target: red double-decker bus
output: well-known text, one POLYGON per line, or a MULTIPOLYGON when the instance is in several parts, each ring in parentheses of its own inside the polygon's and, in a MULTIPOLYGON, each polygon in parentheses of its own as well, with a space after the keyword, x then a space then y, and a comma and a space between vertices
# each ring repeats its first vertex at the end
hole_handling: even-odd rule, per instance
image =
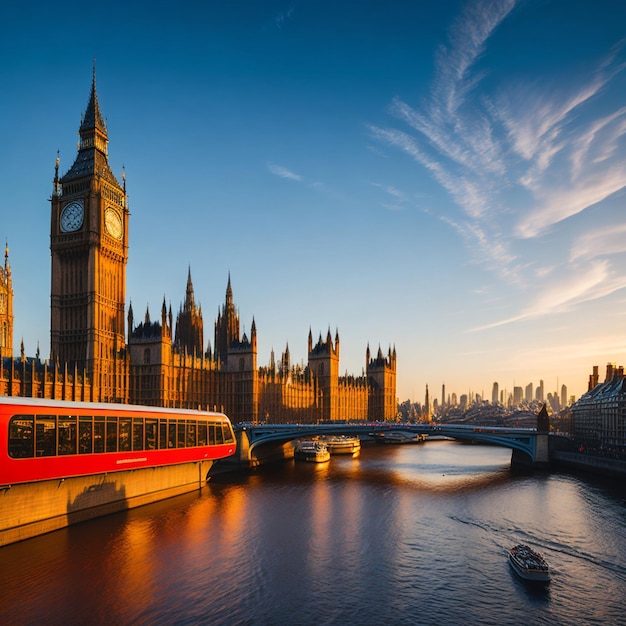
POLYGON ((199 461, 214 461, 232 455, 235 451, 235 438, 230 420, 222 413, 128 405, 61 401, 15 397, 0 397, 0 485, 7 485, 185 463, 199 461))
POLYGON ((236 450, 236 439, 230 422, 224 413, 128 405, 61 401, 0 396, 0 546, 31 537, 99 516, 147 504, 202 488, 215 461, 233 455, 236 450))

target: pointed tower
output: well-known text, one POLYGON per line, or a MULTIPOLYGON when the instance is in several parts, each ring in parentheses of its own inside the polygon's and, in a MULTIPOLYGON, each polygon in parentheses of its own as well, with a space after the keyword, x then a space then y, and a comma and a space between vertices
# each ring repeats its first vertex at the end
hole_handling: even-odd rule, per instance
POLYGON ((204 342, 203 337, 203 321, 200 307, 195 305, 194 291, 189 266, 185 301, 177 316, 175 336, 175 344, 179 350, 186 352, 190 355, 201 356, 203 353, 204 342))
POLYGON ((122 187, 111 171, 108 160, 108 135, 97 97, 94 67, 90 96, 79 130, 79 144, 76 159, 66 174, 59 178, 59 161, 57 157, 51 207, 51 359, 60 364, 67 363, 85 371, 92 381, 93 400, 110 401, 127 399, 126 376, 116 369, 125 347, 125 320, 124 316, 128 246, 128 209, 124 174, 122 187))
POLYGON ((289 347, 287 343, 281 359, 281 368, 282 374, 286 377, 290 373, 291 367, 291 361, 289 347))
POLYGON ((5 247, 4 267, 0 267, 0 358, 13 355, 13 325, 14 321, 13 310, 13 293, 11 269, 9 263, 9 249, 7 243, 5 247))
POLYGON ((239 342, 240 332, 240 320, 234 305, 230 274, 229 272, 225 299, 225 303, 220 311, 218 311, 218 317, 215 323, 214 348, 214 356, 215 360, 224 364, 227 362, 229 349, 233 342, 239 342))
POLYGON ((162 304, 161 315, 161 320, 162 334, 164 338, 171 338, 171 329, 168 325, 168 315, 165 295, 164 295, 162 304))
POLYGON ((374 421, 395 419, 397 411, 396 384, 396 349, 390 347, 386 357, 379 346, 376 358, 371 358, 370 348, 368 343, 366 354, 366 372, 368 383, 368 418, 374 421))
MULTIPOLYGON (((318 404, 320 408, 320 418, 325 421, 331 421, 339 418, 339 336, 337 330, 334 344, 329 326, 325 342, 319 335, 318 343, 309 350, 308 359, 309 370, 314 374, 317 382, 318 404)), ((311 344, 311 333, 309 333, 309 347, 311 344)))

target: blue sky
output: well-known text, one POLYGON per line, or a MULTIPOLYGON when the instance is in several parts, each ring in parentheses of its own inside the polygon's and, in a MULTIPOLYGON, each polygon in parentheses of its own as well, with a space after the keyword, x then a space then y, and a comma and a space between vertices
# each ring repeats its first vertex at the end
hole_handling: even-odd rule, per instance
POLYGON ((15 294, 15 352, 23 336, 27 354, 49 354, 49 201, 58 149, 63 173, 74 163, 80 118, 87 104, 95 56, 99 101, 109 129, 109 161, 118 178, 125 167, 131 214, 127 298, 138 317, 147 309, 157 316, 164 296, 176 314, 183 300, 189 266, 209 340, 229 275, 245 332, 255 318, 258 331, 259 365, 268 363, 272 348, 278 357, 288 343, 293 363, 306 361, 307 335, 340 331, 342 373, 361 374, 366 347, 398 350, 398 399, 423 401, 426 384, 437 398, 444 383, 448 392, 490 394, 494 380, 507 390, 543 380, 548 392, 565 383, 575 396, 584 392, 592 365, 626 364, 626 4, 616 1, 529 0, 413 2, 388 0, 379 2, 237 2, 33 3, 3 7, 0 23, 0 179, 3 191, 0 236, 9 243, 15 294))

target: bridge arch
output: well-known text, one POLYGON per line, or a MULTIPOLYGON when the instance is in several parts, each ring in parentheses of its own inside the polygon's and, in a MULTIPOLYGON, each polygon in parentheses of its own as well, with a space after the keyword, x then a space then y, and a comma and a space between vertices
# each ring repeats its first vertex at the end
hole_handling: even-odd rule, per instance
POLYGON ((236 425, 235 430, 238 440, 238 449, 239 461, 242 466, 255 466, 269 461, 289 458, 290 442, 296 439, 325 435, 371 435, 393 431, 415 433, 446 437, 461 441, 468 441, 504 447, 512 449, 512 467, 528 469, 547 466, 548 462, 548 433, 539 433, 536 429, 474 426, 452 424, 448 425, 369 423, 350 423, 340 424, 325 424, 236 425))

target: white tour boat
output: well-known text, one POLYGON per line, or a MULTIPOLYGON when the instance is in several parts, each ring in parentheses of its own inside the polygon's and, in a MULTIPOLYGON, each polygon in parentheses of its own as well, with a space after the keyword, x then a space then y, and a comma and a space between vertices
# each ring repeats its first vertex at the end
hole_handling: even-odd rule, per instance
POLYGON ((547 563, 541 554, 534 551, 526 545, 518 544, 509 550, 508 557, 509 562, 513 570, 522 578, 527 581, 546 583, 550 580, 550 569, 547 563))

